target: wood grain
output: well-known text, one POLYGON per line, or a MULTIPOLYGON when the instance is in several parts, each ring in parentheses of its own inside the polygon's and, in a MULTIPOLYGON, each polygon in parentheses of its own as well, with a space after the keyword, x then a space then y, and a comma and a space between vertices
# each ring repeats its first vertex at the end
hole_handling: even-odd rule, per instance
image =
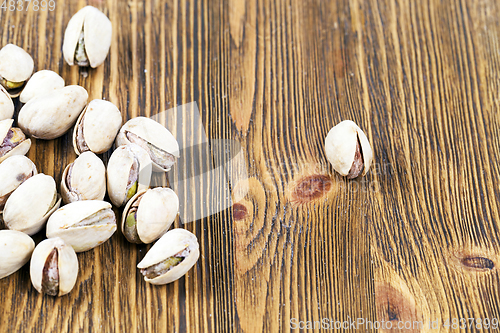
MULTIPOLYGON (((51 69, 61 74, 68 84, 80 84, 89 91, 90 99, 103 98, 117 104, 125 120, 138 115, 149 116, 196 101, 208 140, 233 140, 242 146, 243 158, 228 171, 239 176, 239 181, 225 186, 186 183, 178 190, 191 193, 180 214, 197 209, 207 212, 216 205, 220 211, 191 223, 175 223, 197 234, 201 249, 200 261, 183 279, 164 287, 145 284, 135 267, 150 246, 129 245, 119 233, 98 248, 78 255, 80 271, 76 287, 67 297, 55 298, 39 295, 30 284, 28 266, 0 281, 0 331, 29 331, 290 332, 298 321, 357 321, 421 321, 425 326, 407 331, 428 332, 429 323, 439 320, 441 331, 458 331, 441 325, 452 318, 500 318, 499 288, 500 242, 499 231, 500 170, 500 98, 499 1, 366 0, 310 1, 221 0, 179 1, 57 0, 55 11, 0 11, 0 44, 14 43, 26 49, 35 61, 35 70, 51 69), (113 23, 113 42, 106 63, 84 76, 81 70, 65 65, 61 50, 64 28, 72 15, 88 3, 100 8, 113 23), (348 181, 333 172, 323 151, 323 141, 330 128, 343 119, 352 119, 366 132, 376 156, 370 173, 362 179, 348 181), (197 186, 211 188, 208 193, 196 193, 197 186)), ((60 181, 64 166, 75 159, 70 132, 55 141, 36 140, 28 155, 41 171, 60 181)), ((188 141, 201 139, 200 129, 181 121, 182 107, 170 124, 188 141)), ((200 165, 213 165, 211 159, 201 159, 202 151, 186 151, 186 160, 204 160, 200 165)), ((43 239, 43 232, 34 237, 37 243, 43 239)), ((320 331, 318 323, 309 330, 320 331)), ((111 152, 101 156, 106 162, 111 152)))

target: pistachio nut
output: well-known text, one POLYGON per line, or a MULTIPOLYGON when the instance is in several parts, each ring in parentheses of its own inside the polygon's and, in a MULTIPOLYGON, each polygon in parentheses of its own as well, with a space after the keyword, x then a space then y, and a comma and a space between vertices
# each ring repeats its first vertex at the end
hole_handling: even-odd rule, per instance
POLYGON ((79 266, 77 256, 72 247, 65 243, 63 239, 57 237, 44 240, 37 245, 32 253, 30 267, 30 275, 32 284, 39 293, 43 293, 52 296, 62 296, 69 293, 73 288, 77 279, 79 266))
POLYGON ((8 92, 6 91, 4 87, 0 85, 0 120, 3 120, 12 118, 14 114, 14 104, 8 92))
POLYGON ((0 121, 0 139, 2 143, 0 145, 0 163, 6 159, 11 156, 18 155, 25 155, 29 150, 31 146, 31 140, 25 137, 24 133, 18 128, 12 127, 13 119, 7 119, 0 121))
POLYGON ((8 92, 12 98, 19 96, 23 88, 25 83, 30 77, 34 68, 34 63, 32 57, 23 49, 13 44, 6 44, 0 51, 0 83, 8 92))
POLYGON ((76 201, 83 200, 103 200, 106 192, 106 172, 105 167, 101 159, 92 152, 89 151, 82 154, 72 163, 67 166, 63 173, 61 183, 61 193, 62 199, 65 204, 76 201))
POLYGON ((39 95, 29 100, 21 109, 18 116, 18 125, 24 132, 36 138, 48 140, 56 138, 61 136, 68 131, 75 122, 82 111, 87 102, 88 97, 88 93, 82 86, 72 85, 51 92, 43 95, 39 95))
POLYGON ((3 161, 0 165, 0 183, 3 184, 0 188, 0 211, 4 209, 5 203, 12 192, 20 186, 24 181, 37 174, 37 169, 33 162, 25 156, 21 155, 13 155, 3 161))
POLYGON ((77 155, 86 151, 91 151, 97 154, 104 153, 110 149, 122 124, 122 118, 121 113, 115 105, 109 101, 99 100, 97 99, 90 102, 85 109, 80 115, 76 123, 73 133, 73 147, 77 155))
POLYGON ((174 191, 169 188, 163 188, 159 187, 157 188, 139 191, 127 204, 122 215, 122 232, 129 242, 149 244, 159 238, 169 229, 178 213, 179 207, 179 201, 177 196, 174 191))
POLYGON ((21 232, 12 230, 0 230, 0 279, 1 279, 15 272, 28 262, 35 247, 35 244, 31 237, 21 232))
POLYGON ((139 191, 149 188, 152 170, 152 163, 150 158, 146 151, 136 144, 129 144, 115 149, 108 162, 107 171, 107 187, 109 198, 114 205, 119 207, 124 205, 139 191))
POLYGON ((33 235, 42 229, 46 221, 53 212, 59 208, 61 202, 61 198, 56 191, 56 183, 52 177, 44 174, 37 174, 24 181, 9 197, 6 202, 3 213, 4 224, 8 229, 21 231, 29 235, 33 235))
POLYGON ((157 285, 166 284, 175 281, 187 273, 194 265, 199 257, 199 246, 196 236, 187 230, 178 228, 171 230, 164 235, 152 246, 143 259, 137 266, 143 275, 146 282, 157 285))
POLYGON ((110 203, 98 200, 81 201, 73 202, 60 208, 51 215, 47 223, 46 232, 47 238, 60 237, 77 252, 81 252, 89 250, 103 243, 111 237, 117 229, 116 218, 110 203))
POLYGON ((116 145, 121 146, 130 143, 136 143, 147 151, 153 163, 153 170, 159 172, 168 171, 179 156, 179 147, 175 138, 169 130, 159 123, 150 118, 142 117, 136 117, 128 121, 123 125, 118 134, 116 140, 116 145))
POLYGON ((364 176, 368 171, 372 162, 373 154, 369 141, 363 131, 353 122, 349 120, 344 120, 332 128, 325 139, 325 150, 327 158, 334 168, 340 175, 345 176, 349 179, 354 179, 362 174, 364 176))
POLYGON ((94 68, 102 64, 107 56, 111 44, 112 32, 112 26, 108 17, 96 8, 91 6, 86 6, 78 11, 69 21, 65 32, 63 44, 63 53, 65 61, 71 66, 75 64, 82 67, 88 67, 89 65, 94 68))
POLYGON ((33 74, 27 83, 20 95, 19 100, 23 103, 27 103, 29 100, 38 95, 44 95, 53 91, 64 87, 65 83, 63 78, 53 71, 49 70, 42 70, 33 74))

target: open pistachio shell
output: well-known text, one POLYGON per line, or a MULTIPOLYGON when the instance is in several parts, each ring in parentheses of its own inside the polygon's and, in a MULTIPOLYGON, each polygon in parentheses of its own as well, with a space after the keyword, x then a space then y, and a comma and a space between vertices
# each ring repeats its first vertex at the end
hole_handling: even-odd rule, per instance
POLYGON ((72 246, 76 252, 81 252, 89 250, 103 243, 110 238, 117 229, 116 218, 111 206, 108 202, 97 200, 85 200, 71 203, 59 209, 52 214, 47 223, 46 234, 47 238, 60 237, 68 244, 72 246))
POLYGON ((106 192, 106 179, 105 175, 106 171, 102 160, 93 153, 89 151, 82 154, 72 163, 67 166, 64 171, 61 182, 61 195, 64 203, 67 204, 71 202, 82 200, 103 200, 106 192))
POLYGON ((0 120, 3 120, 12 118, 14 113, 14 104, 9 94, 5 89, 4 87, 0 85, 0 120))
POLYGON ((55 181, 52 177, 44 174, 38 174, 31 177, 21 184, 9 197, 6 202, 3 213, 4 224, 8 229, 21 231, 29 235, 33 235, 42 229, 46 221, 53 212, 59 208, 61 201, 61 197, 57 194, 55 181))
POLYGON ((84 88, 76 85, 71 85, 51 92, 44 95, 39 95, 29 100, 21 109, 18 116, 18 125, 24 132, 36 138, 48 140, 56 138, 61 136, 68 131, 75 122, 82 111, 87 102, 88 94, 84 88))
POLYGON ((146 151, 136 144, 128 144, 128 145, 117 148, 110 157, 107 168, 107 186, 109 198, 114 205, 119 207, 124 205, 139 191, 149 188, 152 170, 152 163, 150 158, 146 151))
POLYGON ((76 155, 86 151, 91 151, 97 154, 102 154, 110 149, 122 124, 122 118, 121 113, 115 105, 108 101, 100 100, 96 99, 91 101, 80 115, 74 128, 73 135, 73 145, 76 155))
POLYGON ((12 127, 13 119, 6 119, 0 121, 0 163, 6 159, 11 156, 18 155, 25 155, 29 150, 31 146, 31 140, 25 137, 24 133, 18 128, 12 127))
POLYGON ((86 6, 77 12, 69 21, 65 32, 63 44, 63 53, 65 61, 71 66, 76 63, 80 66, 90 66, 94 68, 102 64, 107 56, 111 44, 112 34, 112 26, 110 20, 100 11, 96 8, 91 6, 86 6))
POLYGON ((76 282, 78 274, 78 261, 77 256, 72 247, 65 243, 63 239, 57 237, 47 239, 39 243, 35 248, 31 257, 30 270, 30 276, 33 285, 38 292, 54 296, 62 296, 70 292, 73 288, 76 282))
POLYGON ((23 88, 26 81, 28 80, 32 73, 34 68, 34 63, 32 57, 23 49, 13 44, 6 44, 0 51, 0 82, 6 89, 12 98, 19 96, 23 88))
POLYGON ((368 172, 373 159, 373 153, 371 147, 367 138, 363 131, 352 121, 346 120, 338 124, 330 130, 325 140, 325 150, 327 158, 337 172, 341 175, 350 178, 355 178, 361 174, 364 175, 368 172))
POLYGON ((179 202, 178 198, 174 191, 168 188, 158 188, 143 190, 137 193, 127 204, 122 215, 122 231, 127 240, 134 243, 142 243, 149 244, 162 236, 170 227, 178 214, 179 202))
POLYGON ((21 232, 12 230, 0 230, 0 279, 1 279, 15 272, 28 262, 35 247, 35 244, 31 237, 21 232))
POLYGON ((8 158, 0 164, 0 184, 3 184, 0 188, 0 211, 3 209, 7 199, 13 191, 19 187, 24 181, 37 174, 36 166, 34 164, 30 159, 22 155, 15 155, 8 158))
POLYGON ((118 134, 116 140, 116 145, 121 146, 130 143, 136 143, 148 152, 153 163, 153 170, 159 172, 170 170, 171 166, 176 162, 176 158, 180 157, 178 143, 172 133, 159 123, 149 118, 143 117, 136 117, 128 121, 123 125, 118 134))
POLYGON ((27 83, 20 95, 19 100, 23 103, 27 103, 29 100, 38 95, 44 95, 53 91, 64 87, 65 83, 63 78, 53 71, 49 70, 42 70, 33 74, 27 83))
POLYGON ((157 285, 166 284, 175 281, 187 273, 194 265, 199 257, 199 246, 196 236, 187 230, 178 228, 171 230, 164 235, 152 246, 143 259, 137 266, 141 271, 144 276, 145 281, 157 285))

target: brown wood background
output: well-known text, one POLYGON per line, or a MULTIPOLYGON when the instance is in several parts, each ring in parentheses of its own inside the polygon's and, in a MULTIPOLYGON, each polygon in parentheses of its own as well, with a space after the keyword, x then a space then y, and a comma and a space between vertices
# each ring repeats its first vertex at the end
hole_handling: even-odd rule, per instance
MULTIPOLYGON (((35 60, 35 70, 50 69, 60 73, 68 84, 80 84, 89 90, 90 99, 106 98, 122 109, 124 120, 137 115, 150 115, 184 103, 197 101, 209 139, 236 139, 244 149, 250 192, 233 208, 184 226, 199 236, 201 259, 185 278, 164 287, 145 284, 135 267, 149 247, 128 244, 119 233, 97 249, 79 254, 80 272, 76 287, 67 297, 55 298, 39 295, 30 284, 28 266, 0 281, 0 331, 239 332, 290 332, 290 320, 393 320, 443 321, 454 318, 500 318, 499 286, 500 112, 500 2, 493 0, 349 0, 327 1, 278 0, 124 1, 113 0, 73 1, 56 0, 56 11, 0 12, 1 46, 12 42, 26 49, 35 60), (61 50, 65 26, 72 15, 87 3, 98 7, 113 21, 113 41, 107 61, 84 78, 77 68, 65 65, 61 50), (365 178, 349 182, 333 173, 322 148, 327 131, 342 119, 352 119, 364 129, 375 152, 374 166, 365 178)), ((50 142, 37 141, 28 153, 41 172, 53 175, 59 182, 64 166, 75 158, 68 133, 61 138, 50 142)))

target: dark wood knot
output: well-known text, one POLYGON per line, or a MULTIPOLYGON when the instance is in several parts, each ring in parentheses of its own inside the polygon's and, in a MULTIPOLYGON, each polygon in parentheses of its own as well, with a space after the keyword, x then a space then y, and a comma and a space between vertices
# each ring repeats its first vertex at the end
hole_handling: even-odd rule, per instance
POLYGON ((376 308, 378 321, 391 322, 381 327, 381 331, 393 331, 416 332, 420 332, 423 328, 423 321, 416 308, 414 302, 404 296, 402 292, 398 290, 388 283, 377 283, 375 287, 376 295, 376 308), (399 326, 403 325, 408 325, 403 329, 399 326))
POLYGON ((326 194, 331 188, 332 184, 332 180, 328 177, 324 175, 313 175, 305 177, 298 181, 298 185, 294 189, 292 195, 292 200, 299 203, 305 203, 319 198, 326 194))
POLYGON ((460 260, 461 263, 468 268, 479 270, 492 270, 495 266, 494 262, 491 260, 485 257, 475 256, 466 256, 460 260))
POLYGON ((240 220, 244 219, 247 215, 248 214, 247 209, 244 204, 236 203, 232 205, 233 213, 233 219, 236 220, 240 220))

